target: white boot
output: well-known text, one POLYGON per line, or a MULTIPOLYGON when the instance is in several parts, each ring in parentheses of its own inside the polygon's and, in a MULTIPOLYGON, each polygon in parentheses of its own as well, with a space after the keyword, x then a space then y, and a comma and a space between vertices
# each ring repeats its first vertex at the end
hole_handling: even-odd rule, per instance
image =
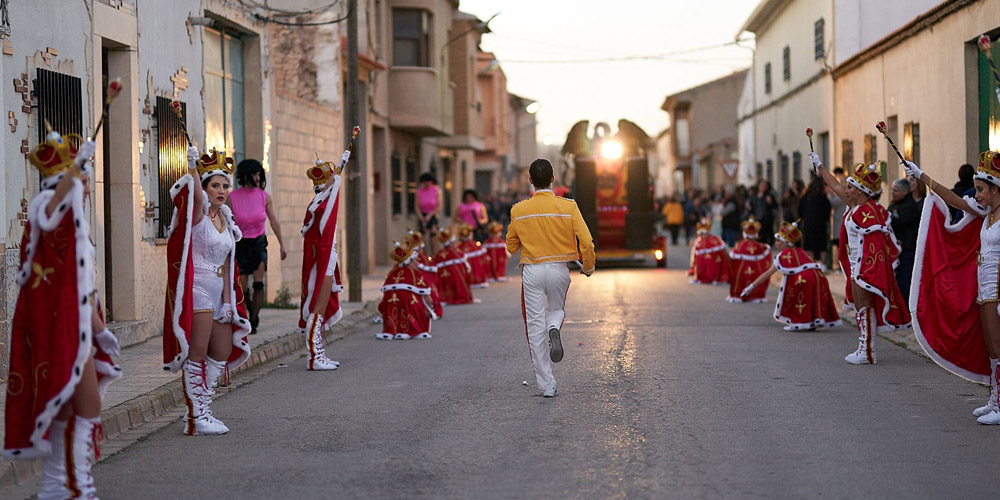
POLYGON ((336 370, 339 366, 339 362, 331 360, 325 355, 325 344, 322 332, 323 324, 323 320, 320 315, 314 314, 309 317, 306 342, 306 346, 308 351, 307 369, 311 371, 325 371, 336 370))
MULTIPOLYGON (((999 389, 991 394, 991 402, 994 405, 991 411, 979 417, 977 420, 980 424, 991 425, 1000 425, 1000 389, 999 389)), ((1000 385, 1000 368, 997 368, 997 364, 993 364, 993 370, 991 374, 991 386, 995 388, 1000 385)), ((997 360, 991 360, 991 362, 995 362, 997 360)))
POLYGON ((856 351, 846 356, 845 361, 852 364, 876 364, 876 356, 873 346, 873 342, 876 328, 875 313, 874 309, 867 307, 862 307, 857 311, 856 318, 860 334, 859 339, 859 345, 856 351))
POLYGON ((207 367, 207 361, 196 362, 189 359, 183 364, 183 387, 187 412, 185 419, 186 424, 184 431, 186 435, 218 435, 228 432, 228 428, 223 424, 212 417, 208 407, 210 403, 209 388, 206 375, 207 367))
POLYGON ((67 426, 67 421, 53 420, 49 429, 49 441, 53 450, 44 460, 42 470, 42 484, 38 496, 38 500, 62 500, 68 498, 72 495, 67 488, 67 478, 65 463, 67 454, 65 444, 65 433, 67 426))
POLYGON ((990 394, 986 405, 975 409, 973 413, 974 416, 979 417, 983 416, 991 412, 997 408, 998 388, 997 378, 998 378, 998 358, 991 358, 990 361, 991 366, 990 383, 990 394))
POLYGON ((218 381, 225 369, 225 362, 215 360, 210 357, 206 357, 206 363, 205 363, 208 391, 205 398, 205 411, 210 420, 225 429, 226 433, 230 429, 220 420, 215 417, 211 410, 212 398, 215 394, 218 381))
POLYGON ((67 428, 65 434, 66 463, 65 468, 68 475, 66 485, 72 499, 80 499, 97 500, 95 487, 91 471, 97 455, 97 433, 102 432, 99 416, 91 419, 74 416, 67 423, 67 428))

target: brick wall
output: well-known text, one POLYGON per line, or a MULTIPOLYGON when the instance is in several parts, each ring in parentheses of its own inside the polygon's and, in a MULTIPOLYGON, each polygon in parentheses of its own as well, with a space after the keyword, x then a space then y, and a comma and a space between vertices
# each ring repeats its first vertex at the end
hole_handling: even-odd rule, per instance
POLYGON ((288 289, 294 302, 299 299, 301 283, 302 241, 300 230, 305 211, 313 195, 312 184, 305 174, 306 169, 315 163, 317 153, 326 161, 338 161, 343 147, 343 118, 340 112, 299 99, 279 92, 273 103, 273 153, 268 182, 273 208, 280 224, 288 255, 285 261, 281 262, 277 239, 269 231, 268 274, 268 299, 273 300, 279 288, 284 287, 288 289))

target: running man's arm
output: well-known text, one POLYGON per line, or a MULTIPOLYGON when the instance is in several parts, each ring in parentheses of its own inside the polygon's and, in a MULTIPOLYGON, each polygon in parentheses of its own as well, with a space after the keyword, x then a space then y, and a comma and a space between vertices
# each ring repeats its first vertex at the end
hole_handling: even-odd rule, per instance
POLYGON ((572 217, 572 226, 578 242, 583 264, 581 271, 588 276, 593 273, 595 269, 596 257, 595 249, 592 236, 575 201, 573 205, 574 210, 572 217))
POLYGON ((514 220, 512 220, 509 225, 507 230, 506 241, 506 248, 509 254, 513 255, 520 249, 521 245, 520 241, 515 228, 516 224, 514 220))

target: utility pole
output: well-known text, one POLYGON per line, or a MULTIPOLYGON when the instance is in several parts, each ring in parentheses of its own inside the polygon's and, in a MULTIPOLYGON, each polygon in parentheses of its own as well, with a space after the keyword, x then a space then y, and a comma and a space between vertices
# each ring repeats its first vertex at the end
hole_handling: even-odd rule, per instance
MULTIPOLYGON (((347 262, 349 271, 348 276, 348 300, 352 302, 362 302, 362 234, 365 218, 361 212, 362 176, 366 174, 365 147, 366 138, 363 131, 352 152, 353 165, 346 168, 347 192, 347 237, 348 249, 347 262)), ((358 17, 357 0, 348 0, 347 41, 348 72, 347 77, 345 144, 347 143, 353 126, 360 124, 364 100, 360 94, 358 52, 358 17)))

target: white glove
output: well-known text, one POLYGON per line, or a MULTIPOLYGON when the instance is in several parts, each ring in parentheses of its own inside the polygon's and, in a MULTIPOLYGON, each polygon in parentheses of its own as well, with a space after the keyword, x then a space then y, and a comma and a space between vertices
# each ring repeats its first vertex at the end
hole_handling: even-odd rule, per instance
POLYGON ((822 162, 819 156, 814 152, 810 152, 809 155, 810 161, 813 166, 814 171, 822 166, 822 162))
POLYGON ((213 319, 218 322, 224 324, 232 322, 234 317, 234 307, 229 303, 225 303, 222 307, 218 315, 216 315, 213 319))
POLYGON ((120 346, 117 337, 106 328, 104 330, 94 334, 94 340, 100 349, 112 356, 120 356, 120 346))
POLYGON ((345 167, 348 162, 351 155, 351 151, 347 150, 345 150, 341 158, 341 167, 345 167))
POLYGON ((919 180, 923 172, 916 164, 910 161, 901 161, 900 164, 906 172, 908 176, 913 176, 919 180))
POLYGON ((87 165, 92 157, 93 157, 96 150, 96 143, 92 140, 86 140, 80 147, 74 159, 75 166, 83 173, 87 173, 89 169, 87 165))
POLYGON ((995 92, 997 96, 999 102, 1000 100, 1000 86, 999 86, 995 88, 995 92))
POLYGON ((740 294, 740 298, 744 298, 745 297, 750 293, 753 288, 756 288, 752 285, 748 285, 740 294))
POLYGON ((196 169, 197 165, 197 161, 199 158, 199 154, 198 149, 190 145, 187 151, 187 155, 188 169, 191 170, 196 169))

